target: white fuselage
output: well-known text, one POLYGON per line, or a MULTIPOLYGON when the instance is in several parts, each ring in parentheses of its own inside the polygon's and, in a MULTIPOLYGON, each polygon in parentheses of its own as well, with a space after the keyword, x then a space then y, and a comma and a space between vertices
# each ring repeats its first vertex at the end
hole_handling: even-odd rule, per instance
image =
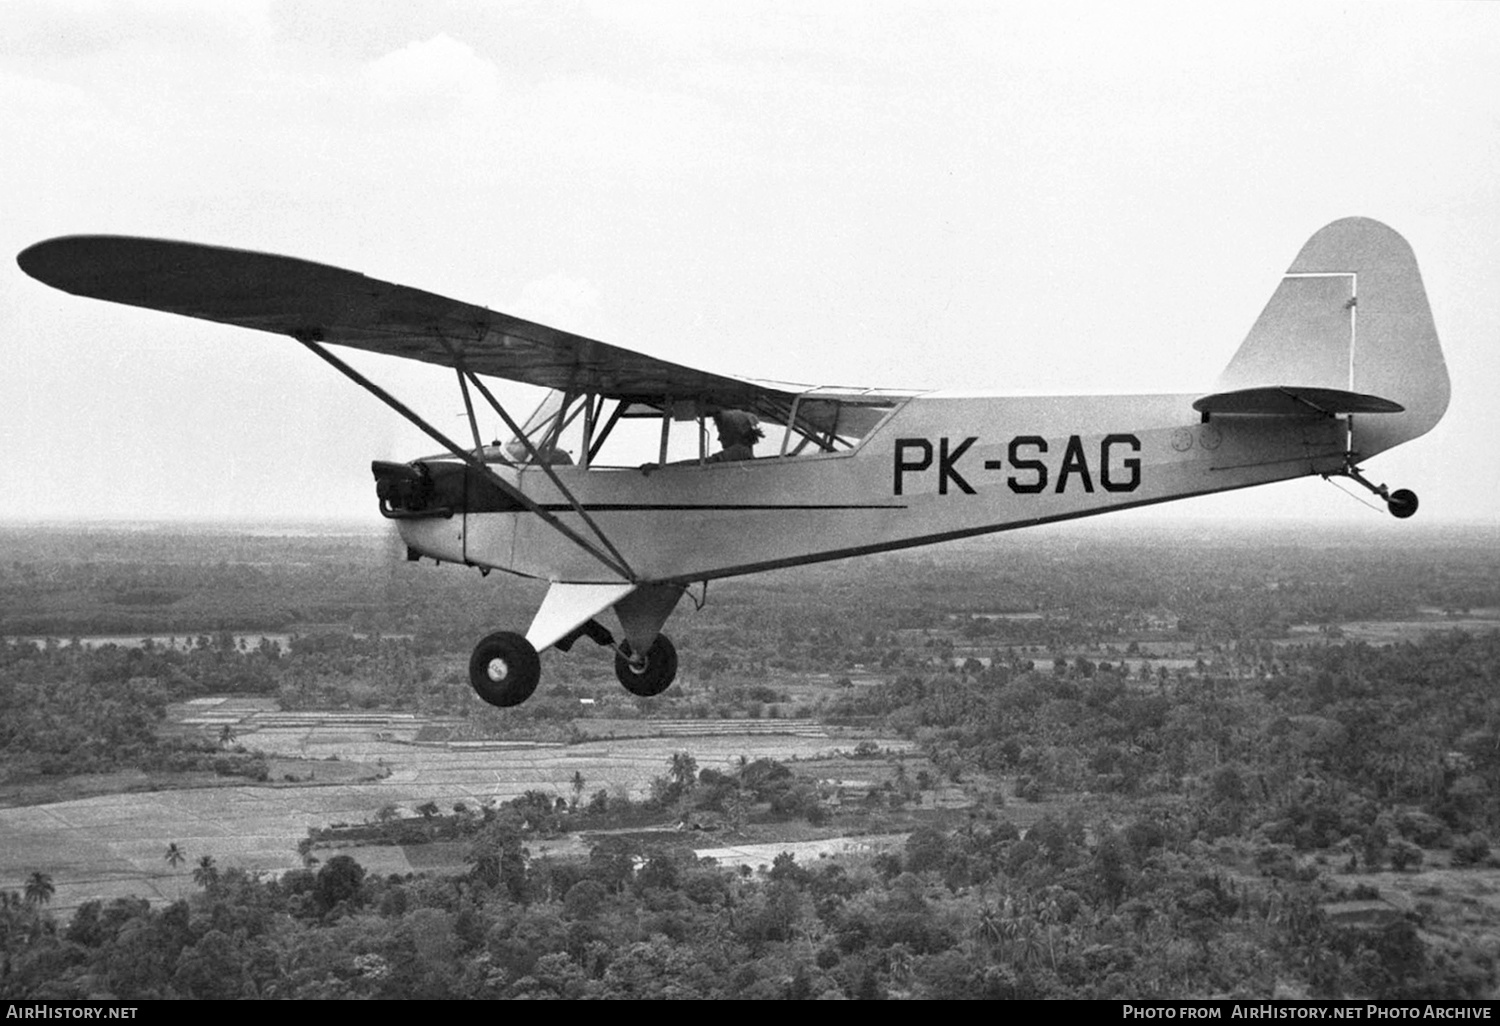
MULTIPOLYGON (((1194 395, 989 398, 927 395, 908 400, 849 453, 640 468, 552 467, 643 582, 690 582, 1009 529, 1337 470, 1344 466, 1348 424, 1342 418, 1219 416, 1204 424, 1191 407, 1194 395)), ((531 512, 474 513, 401 522, 402 536, 416 552, 439 559, 503 569, 551 581, 614 582, 622 578, 531 512)), ((495 471, 587 538, 593 534, 540 467, 496 466, 495 471)))

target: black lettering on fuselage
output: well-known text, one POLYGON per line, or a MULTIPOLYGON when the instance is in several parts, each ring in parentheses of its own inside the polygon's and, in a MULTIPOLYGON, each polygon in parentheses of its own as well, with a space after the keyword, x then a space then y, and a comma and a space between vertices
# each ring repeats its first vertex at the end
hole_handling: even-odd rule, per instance
MULTIPOLYGON (((1051 484, 1053 494, 1065 494, 1070 486, 1087 494, 1095 493, 1095 479, 1081 435, 1069 435, 1054 476, 1043 458, 1049 451, 1048 441, 1041 435, 1017 435, 1009 440, 1006 460, 991 458, 968 468, 971 473, 1004 471, 1010 465, 1006 483, 1012 493, 1036 495, 1046 492, 1051 484)), ((956 492, 971 495, 978 494, 968 478, 957 469, 960 460, 980 438, 968 436, 954 444, 947 435, 935 440, 917 437, 895 439, 893 491, 896 496, 904 494, 906 474, 938 469, 937 494, 949 495, 951 484, 956 492)), ((1111 493, 1134 492, 1142 483, 1141 441, 1136 434, 1114 433, 1103 437, 1098 448, 1097 477, 1104 490, 1111 493)))
POLYGON ((1070 476, 1075 474, 1080 475, 1085 493, 1092 493, 1094 489, 1091 476, 1083 449, 1080 436, 1072 435, 1069 439, 1059 472, 1055 491, 1059 494, 1064 493, 1070 476))
POLYGON ((1120 466, 1128 472, 1128 479, 1122 481, 1113 478, 1111 462, 1111 448, 1116 445, 1128 446, 1130 452, 1139 453, 1141 444, 1137 436, 1130 434, 1111 434, 1106 436, 1101 444, 1100 467, 1101 482, 1105 490, 1111 492, 1129 492, 1138 489, 1141 479, 1141 461, 1137 458, 1127 458, 1120 461, 1120 466))
MULTIPOLYGON (((932 465, 933 449, 931 442, 923 438, 897 438, 895 445, 894 495, 903 495, 903 475, 907 472, 915 472, 928 469, 932 465), (912 447, 922 453, 918 461, 912 461, 905 459, 904 452, 912 447)), ((944 448, 946 456, 946 438, 944 448)))
POLYGON ((1034 481, 1024 482, 1014 475, 1008 478, 1007 483, 1012 491, 1019 494, 1036 494, 1042 492, 1046 487, 1048 479, 1048 471, 1045 463, 1038 459, 1023 459, 1017 454, 1022 446, 1035 447, 1039 454, 1045 454, 1048 450, 1047 441, 1039 435, 1016 436, 1010 441, 1008 449, 1008 460, 1012 467, 1021 471, 1032 471, 1036 476, 1034 481))
POLYGON ((965 494, 975 494, 975 489, 953 468, 956 462, 978 438, 972 436, 966 438, 950 452, 948 437, 940 438, 939 453, 939 494, 946 495, 948 491, 948 483, 950 479, 965 494))

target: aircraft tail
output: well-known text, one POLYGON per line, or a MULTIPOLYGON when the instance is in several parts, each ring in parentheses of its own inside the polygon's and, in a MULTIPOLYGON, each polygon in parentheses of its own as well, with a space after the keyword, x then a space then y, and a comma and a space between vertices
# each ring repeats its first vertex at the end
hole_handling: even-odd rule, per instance
POLYGON ((1416 260, 1408 243, 1391 228, 1368 218, 1346 218, 1325 226, 1307 241, 1217 384, 1221 392, 1268 388, 1324 389, 1382 399, 1401 406, 1401 412, 1359 413, 1351 417, 1351 448, 1360 460, 1422 435, 1438 423, 1447 408, 1450 392, 1449 378, 1416 260))

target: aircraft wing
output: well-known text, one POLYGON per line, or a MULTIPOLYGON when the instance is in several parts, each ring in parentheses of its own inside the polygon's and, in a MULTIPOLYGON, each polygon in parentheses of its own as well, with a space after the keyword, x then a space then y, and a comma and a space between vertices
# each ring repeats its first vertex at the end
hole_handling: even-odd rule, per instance
POLYGON ((750 407, 791 398, 799 392, 701 371, 417 289, 388 283, 362 274, 296 258, 199 244, 134 237, 94 235, 61 237, 35 244, 18 255, 18 263, 30 276, 68 293, 427 362, 554 389, 593 391, 612 398, 698 398, 725 407, 750 407))

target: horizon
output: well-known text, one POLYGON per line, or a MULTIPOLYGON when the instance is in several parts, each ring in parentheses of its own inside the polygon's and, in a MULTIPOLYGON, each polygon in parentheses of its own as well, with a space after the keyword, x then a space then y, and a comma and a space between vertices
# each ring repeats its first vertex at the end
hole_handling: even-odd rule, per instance
MULTIPOLYGON (((890 552, 915 551, 930 547, 981 543, 994 535, 1009 535, 1024 531, 1031 534, 1046 528, 1083 532, 1127 533, 1144 528, 1165 530, 1196 526, 1225 528, 1239 532, 1264 532, 1271 527, 1304 532, 1329 532, 1367 529, 1372 533, 1387 534, 1413 532, 1419 534, 1453 531, 1500 531, 1500 523, 1490 519, 1433 518, 1423 521, 1394 521, 1382 510, 1372 510, 1370 520, 1348 521, 1290 513, 1279 516, 1237 516, 1226 514, 1170 514, 1147 516, 1136 510, 1119 511, 1136 515, 1127 523, 1123 515, 1091 514, 1052 522, 1004 527, 976 536, 915 545, 890 552)), ((393 523, 372 512, 369 517, 336 515, 324 516, 291 514, 263 517, 196 515, 175 518, 118 516, 31 518, 0 514, 0 530, 50 529, 113 529, 124 530, 221 529, 245 533, 301 528, 325 530, 329 533, 387 534, 393 532, 393 523)), ((866 556, 846 556, 839 560, 857 560, 866 556)))

